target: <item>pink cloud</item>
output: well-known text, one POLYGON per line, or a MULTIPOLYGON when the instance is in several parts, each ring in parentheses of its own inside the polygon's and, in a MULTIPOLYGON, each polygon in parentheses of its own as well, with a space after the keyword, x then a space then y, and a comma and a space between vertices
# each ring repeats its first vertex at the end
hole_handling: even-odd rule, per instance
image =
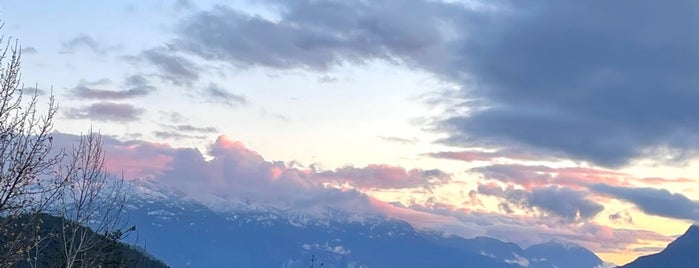
POLYGON ((361 189, 384 189, 388 188, 393 189, 423 187, 428 187, 438 184, 448 183, 451 179, 449 175, 439 170, 423 170, 415 169, 407 170, 401 167, 393 166, 382 164, 371 164, 363 168, 347 167, 340 168, 333 171, 327 171, 316 174, 319 180, 338 184, 342 184, 346 183, 361 189))
MULTIPOLYGON (((256 200, 261 203, 284 207, 316 207, 330 205, 345 207, 349 209, 369 209, 367 196, 356 190, 327 188, 326 185, 349 185, 357 190, 370 189, 401 188, 428 188, 435 184, 447 183, 450 179, 449 175, 438 170, 405 169, 401 167, 382 164, 372 164, 365 167, 345 167, 334 170, 320 172, 313 169, 301 169, 289 166, 280 161, 269 161, 240 142, 233 140, 226 136, 220 136, 208 149, 208 158, 196 148, 174 148, 166 144, 137 141, 122 142, 111 138, 105 139, 106 167, 108 172, 116 174, 124 174, 126 179, 141 178, 151 179, 180 190, 188 195, 210 203, 219 202, 223 199, 256 200)), ((65 139, 72 139, 71 135, 65 135, 65 139)))
POLYGON ((123 174, 126 179, 138 177, 155 177, 160 175, 170 168, 173 158, 170 153, 174 150, 166 144, 150 143, 142 143, 140 144, 124 144, 120 145, 110 144, 105 145, 106 156, 105 161, 105 167, 108 172, 115 174, 123 174))
POLYGON ((491 179, 522 186, 526 189, 532 189, 539 186, 556 185, 566 186, 578 189, 585 188, 590 185, 598 183, 603 183, 611 185, 627 186, 639 180, 631 175, 611 170, 581 167, 567 167, 557 168, 540 165, 499 164, 475 168, 470 171, 481 174, 483 179, 491 179))
MULTIPOLYGON (((301 169, 288 166, 282 162, 265 160, 260 154, 225 136, 220 136, 208 149, 208 158, 196 148, 175 148, 165 144, 138 141, 122 142, 115 139, 105 138, 108 171, 119 175, 122 171, 127 178, 148 178, 181 191, 187 196, 208 204, 225 201, 246 200, 279 208, 287 208, 311 211, 321 211, 326 208, 336 208, 360 214, 377 214, 407 221, 419 227, 431 228, 468 237, 486 235, 527 245, 561 237, 602 252, 615 250, 643 240, 660 240, 669 238, 651 232, 616 229, 587 221, 570 224, 549 218, 481 212, 473 208, 479 202, 474 191, 469 192, 464 206, 442 203, 432 199, 422 205, 414 204, 408 207, 394 206, 361 192, 366 189, 407 189, 429 193, 430 187, 451 182, 449 175, 437 170, 406 169, 402 167, 380 164, 374 164, 363 167, 347 167, 321 172, 311 169, 301 169), (348 184, 353 188, 327 188, 324 183, 333 185, 348 184)), ((500 169, 480 170, 486 179, 482 185, 489 187, 497 194, 503 195, 506 191, 495 184, 494 180, 515 184, 528 185, 527 191, 546 185, 569 185, 572 193, 578 193, 580 188, 589 183, 608 180, 619 184, 628 183, 633 179, 621 173, 606 170, 583 168, 554 168, 539 166, 505 166, 500 169)), ((549 192, 556 195, 561 188, 555 188, 549 192)), ((63 134, 68 141, 76 136, 63 134)), ((548 199, 535 199, 542 204, 548 199)))
POLYGON ((530 160, 534 158, 532 155, 518 151, 514 150, 501 150, 490 152, 479 150, 465 150, 461 151, 445 151, 430 153, 426 155, 435 158, 448 159, 462 161, 466 162, 483 161, 491 161, 497 158, 503 158, 525 160, 530 160))

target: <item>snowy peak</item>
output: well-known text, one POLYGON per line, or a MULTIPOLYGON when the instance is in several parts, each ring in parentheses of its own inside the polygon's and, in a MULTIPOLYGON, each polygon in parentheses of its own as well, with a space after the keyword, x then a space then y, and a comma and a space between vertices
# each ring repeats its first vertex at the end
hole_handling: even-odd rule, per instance
POLYGON ((466 238, 455 236, 448 236, 433 230, 417 230, 406 222, 375 215, 358 214, 339 209, 329 208, 311 211, 301 211, 264 206, 249 200, 236 200, 230 197, 211 195, 214 205, 190 198, 174 189, 150 180, 131 181, 134 195, 127 205, 127 211, 130 223, 138 226, 139 235, 148 241, 148 249, 157 257, 176 267, 308 267, 307 261, 313 256, 323 260, 324 267, 494 267, 511 268, 524 267, 535 268, 570 267, 571 261, 560 261, 557 257, 571 258, 573 263, 593 263, 594 265, 580 267, 590 268, 602 263, 594 254, 576 245, 560 242, 554 242, 533 246, 525 250, 515 244, 487 237, 466 238))

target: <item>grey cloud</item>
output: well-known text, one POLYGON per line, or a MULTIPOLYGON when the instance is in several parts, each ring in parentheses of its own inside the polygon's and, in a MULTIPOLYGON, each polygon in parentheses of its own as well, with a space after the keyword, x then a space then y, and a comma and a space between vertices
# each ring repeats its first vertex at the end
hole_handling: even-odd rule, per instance
POLYGON ((153 134, 156 137, 162 139, 172 139, 176 140, 185 139, 201 139, 205 138, 204 136, 200 136, 192 135, 176 131, 154 131, 153 134))
POLYGON ((452 77, 467 73, 470 81, 463 81, 463 98, 483 98, 489 108, 478 109, 469 115, 453 114, 443 122, 444 129, 452 136, 446 141, 457 144, 519 144, 548 149, 555 154, 588 160, 607 166, 623 165, 657 147, 694 151, 699 130, 698 86, 699 52, 694 48, 699 46, 699 33, 681 25, 696 25, 699 20, 693 11, 699 9, 699 3, 694 1, 677 1, 670 4, 651 1, 557 1, 522 2, 510 1, 506 11, 470 19, 475 25, 458 47, 450 66, 455 68, 452 77))
POLYGON ((126 99, 148 95, 152 90, 148 88, 134 88, 126 90, 110 90, 91 88, 86 86, 77 86, 71 90, 72 95, 79 98, 88 99, 113 100, 117 100, 126 99))
POLYGON ((84 47, 96 53, 101 54, 105 54, 109 52, 120 48, 118 47, 111 47, 105 46, 92 37, 86 34, 80 34, 75 37, 63 43, 61 53, 74 53, 78 48, 84 47))
POLYGON ((131 75, 125 78, 124 81, 124 85, 127 87, 133 87, 137 88, 150 86, 150 82, 143 75, 137 74, 135 75, 131 75))
POLYGON ((202 91, 202 96, 207 102, 223 104, 232 107, 236 107, 242 105, 247 104, 247 100, 244 96, 232 93, 225 89, 214 83, 210 83, 208 87, 205 87, 202 91))
POLYGON ((436 185, 444 184, 451 181, 451 176, 443 171, 434 169, 432 170, 425 170, 415 169, 407 170, 401 167, 385 165, 371 165, 360 168, 348 166, 331 171, 319 172, 318 177, 325 181, 330 181, 341 185, 345 183, 361 189, 391 189, 414 188, 430 188, 436 185))
POLYGON ((273 1, 281 10, 277 21, 249 15, 224 6, 196 13, 179 24, 179 37, 173 43, 175 48, 210 59, 226 61, 241 66, 263 66, 275 68, 301 68, 321 71, 345 62, 362 63, 376 59, 400 62, 426 70, 461 86, 460 100, 443 99, 452 106, 438 121, 437 129, 449 135, 441 142, 469 147, 504 147, 519 146, 541 150, 555 157, 567 157, 591 161, 604 166, 621 166, 636 158, 653 156, 654 150, 669 148, 676 160, 694 156, 698 147, 699 119, 699 89, 699 51, 699 32, 677 25, 697 25, 699 18, 692 13, 699 8, 699 2, 686 0, 663 3, 655 1, 597 1, 547 0, 534 2, 492 1, 489 9, 470 9, 460 4, 450 4, 434 1, 273 1))
POLYGON ((461 151, 445 151, 430 153, 426 155, 435 158, 447 159, 456 160, 467 162, 480 161, 489 161, 498 158, 523 159, 529 159, 533 157, 531 155, 520 152, 513 150, 502 150, 490 152, 486 151, 478 150, 465 150, 461 151))
POLYGON ((177 125, 162 125, 166 130, 161 130, 153 131, 153 135, 158 138, 165 139, 203 139, 207 137, 201 134, 211 134, 219 131, 214 127, 197 127, 192 125, 186 124, 181 124, 177 125))
POLYGON ((24 54, 33 54, 38 52, 37 49, 31 46, 26 46, 28 47, 23 47, 21 48, 21 52, 24 54))
POLYGON ((112 81, 108 78, 100 78, 102 79, 92 80, 87 80, 81 79, 81 82, 80 80, 79 84, 89 86, 99 86, 108 85, 112 84, 112 81))
POLYGON ((27 95, 34 95, 43 96, 47 94, 48 93, 44 90, 40 89, 36 87, 23 87, 22 90, 22 94, 27 95))
POLYGON ((629 224, 633 224, 633 219, 631 215, 627 212, 625 211, 621 211, 619 212, 613 213, 608 216, 608 218, 612 221, 621 222, 629 224))
POLYGON ((278 1, 282 8, 281 20, 275 21, 256 16, 251 16, 225 6, 218 6, 208 11, 201 11, 180 23, 180 36, 176 42, 178 47, 206 58, 227 61, 242 66, 264 66, 276 68, 305 68, 317 70, 323 70, 340 63, 347 62, 361 63, 373 59, 384 59, 389 60, 406 55, 427 59, 436 56, 432 52, 443 38, 439 34, 439 19, 437 10, 449 11, 450 7, 445 4, 414 1, 278 1))
POLYGON ((92 87, 95 86, 103 86, 111 84, 111 80, 105 78, 95 81, 81 81, 80 84, 75 87, 71 90, 71 94, 76 97, 84 99, 113 100, 121 100, 144 96, 149 94, 156 89, 152 85, 151 87, 146 79, 139 75, 134 75, 126 78, 124 82, 124 87, 127 88, 123 90, 101 89, 92 87))
POLYGON ((672 193, 666 189, 646 188, 636 188, 612 186, 605 184, 597 184, 590 187, 592 191, 618 199, 624 200, 634 204, 641 210, 647 214, 672 218, 699 221, 699 202, 692 200, 681 194, 677 193, 672 193))
POLYGON ((604 206, 593 201, 587 198, 587 192, 574 190, 567 187, 552 186, 535 188, 530 191, 516 189, 509 187, 504 189, 496 185, 479 185, 478 192, 481 194, 499 197, 505 200, 504 207, 506 208, 510 205, 514 205, 521 208, 529 209, 538 208, 546 212, 551 213, 569 221, 575 221, 587 219, 593 217, 603 210, 604 206))
POLYGON ((70 119, 88 119, 102 121, 129 122, 132 121, 136 121, 140 119, 140 115, 145 111, 143 109, 137 108, 130 104, 115 103, 109 102, 101 102, 78 108, 73 108, 69 109, 65 112, 65 116, 70 119))
POLYGON ((184 125, 180 125, 170 126, 173 130, 185 132, 190 132, 209 133, 215 133, 219 131, 214 127, 197 127, 192 125, 182 124, 184 125))
POLYGON ((166 48, 159 47, 147 50, 141 53, 141 57, 158 68, 160 78, 170 82, 176 85, 190 85, 195 82, 198 81, 199 77, 200 68, 191 61, 177 54, 173 51, 166 48))
POLYGON ((161 120, 165 120, 169 122, 179 124, 187 121, 187 118, 185 117, 181 114, 177 112, 167 112, 161 111, 160 110, 161 120))
POLYGON ((194 4, 191 1, 187 0, 177 0, 174 5, 175 10, 179 10, 190 11, 195 9, 196 8, 194 4))

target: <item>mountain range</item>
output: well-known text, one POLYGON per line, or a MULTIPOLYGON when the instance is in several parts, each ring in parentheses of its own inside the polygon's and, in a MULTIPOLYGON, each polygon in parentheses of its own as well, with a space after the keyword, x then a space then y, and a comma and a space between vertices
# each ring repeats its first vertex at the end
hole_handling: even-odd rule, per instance
POLYGON ((189 199, 175 191, 151 181, 135 181, 135 194, 126 206, 130 224, 136 224, 139 234, 136 242, 157 258, 174 267, 308 267, 312 265, 328 267, 511 267, 552 268, 556 267, 583 268, 602 267, 605 263, 592 252, 580 246, 564 242, 549 242, 523 248, 515 244, 487 237, 464 238, 435 231, 417 229, 404 221, 377 216, 358 217, 347 212, 328 208, 320 215, 262 207, 246 204, 225 211, 215 210, 199 202, 189 199))

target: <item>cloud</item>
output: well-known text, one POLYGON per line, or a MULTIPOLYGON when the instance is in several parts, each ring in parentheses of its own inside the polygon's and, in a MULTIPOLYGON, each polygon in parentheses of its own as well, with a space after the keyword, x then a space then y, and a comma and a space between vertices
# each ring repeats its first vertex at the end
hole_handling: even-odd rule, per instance
POLYGON ((695 70, 699 68, 699 33, 681 25, 696 25, 699 20, 691 11, 699 8, 698 2, 683 0, 670 4, 648 1, 597 1, 547 0, 534 3, 511 1, 494 1, 481 6, 433 1, 296 1, 274 1, 275 19, 252 15, 224 6, 196 12, 178 24, 178 37, 172 42, 175 49, 205 58, 244 67, 259 66, 282 69, 296 68, 323 71, 341 64, 360 64, 379 59, 407 65, 425 70, 460 87, 460 92, 441 101, 451 106, 436 121, 437 130, 449 135, 441 142, 468 147, 522 147, 540 150, 553 157, 563 157, 589 161, 604 166, 622 166, 637 158, 662 156, 672 162, 692 157, 696 154, 699 126, 699 109, 694 100, 699 99, 699 91, 694 90, 699 82, 695 70))
POLYGON ((482 100, 483 105, 470 108, 467 114, 450 114, 441 124, 449 134, 448 143, 470 145, 495 145, 520 144, 549 150, 553 154, 587 160, 606 166, 623 165, 638 157, 652 157, 655 149, 671 148, 670 158, 692 157, 696 149, 699 130, 698 107, 693 100, 699 99, 697 71, 699 67, 699 53, 694 48, 699 46, 699 33, 676 25, 696 25, 699 20, 691 11, 699 8, 699 3, 692 1, 680 1, 670 4, 648 1, 547 1, 532 3, 509 1, 501 11, 470 18, 471 28, 455 46, 453 61, 447 66, 454 68, 450 76, 463 85, 462 98, 482 100))
POLYGON ((384 141, 398 143, 406 145, 412 145, 417 143, 420 141, 416 138, 412 138, 410 139, 404 138, 391 136, 387 137, 382 136, 378 136, 378 138, 384 141))
POLYGON ((125 78, 123 85, 124 89, 112 90, 114 89, 103 89, 95 88, 95 86, 106 86, 112 84, 111 80, 105 78, 95 81, 89 81, 81 80, 79 84, 73 88, 72 88, 70 92, 72 96, 83 99, 110 100, 122 100, 145 96, 156 90, 156 88, 150 85, 146 79, 139 75, 133 75, 125 78))
POLYGON ((126 179, 147 178, 182 191, 191 197, 216 207, 234 205, 238 202, 252 201, 260 205, 316 211, 323 208, 339 208, 352 213, 380 213, 389 206, 366 195, 357 190, 336 185, 341 179, 360 188, 395 187, 425 187, 430 179, 445 180, 448 176, 438 171, 405 170, 401 168, 382 165, 372 165, 362 168, 346 168, 329 171, 317 171, 313 169, 300 169, 288 166, 282 162, 265 160, 258 153, 247 148, 240 142, 234 141, 225 136, 220 136, 208 149, 206 156, 196 148, 176 148, 163 144, 135 141, 122 142, 114 139, 107 140, 105 145, 107 169, 112 173, 125 175, 126 179))
MULTIPOLYGON (((138 141, 121 141, 108 136, 103 139, 107 159, 105 163, 108 173, 123 174, 127 180, 139 178, 150 180, 178 190, 186 196, 220 209, 230 209, 251 202, 255 205, 315 212, 322 211, 326 208, 335 208, 359 215, 380 215, 405 220, 421 228, 430 228, 467 237, 489 236, 517 243, 524 246, 548 241, 555 238, 579 243, 597 252, 615 252, 642 241, 658 241, 667 242, 673 239, 650 231, 617 229, 588 221, 570 222, 553 220, 549 217, 535 217, 524 215, 505 215, 462 208, 431 199, 423 205, 413 204, 398 207, 378 200, 355 189, 332 187, 325 183, 341 182, 336 178, 348 178, 346 182, 370 187, 408 187, 425 184, 424 178, 432 176, 443 177, 440 172, 414 170, 410 171, 403 168, 383 165, 371 165, 359 168, 349 167, 328 171, 295 168, 282 162, 265 160, 262 156, 242 144, 221 135, 208 149, 205 154, 195 148, 173 147, 167 144, 138 141)), ((598 205, 591 204, 582 197, 583 193, 561 188, 551 188, 526 194, 528 203, 572 217, 572 210, 580 211, 581 217, 593 214, 598 205), (549 204, 547 196, 560 200, 561 204, 549 204)), ((54 133, 56 145, 71 144, 78 140, 76 135, 54 133)))
POLYGON ((372 164, 362 168, 348 167, 339 168, 333 171, 325 171, 316 175, 323 181, 341 185, 346 183, 354 187, 362 189, 395 189, 424 187, 429 188, 433 186, 447 183, 451 181, 451 176, 442 171, 434 169, 432 170, 423 170, 415 169, 407 170, 401 167, 386 165, 372 164))
POLYGON ((31 46, 21 47, 21 52, 24 54, 34 54, 38 52, 36 48, 31 46))
POLYGON ((210 83, 208 87, 205 87, 202 91, 202 96, 207 102, 223 104, 230 107, 236 107, 242 105, 244 105, 248 103, 247 99, 241 95, 234 94, 214 83, 210 83))
MULTIPOLYGON (((663 243, 670 242, 675 237, 667 237, 651 231, 614 228, 591 221, 573 222, 562 222, 553 220, 549 217, 534 217, 518 215, 503 215, 498 213, 459 209, 449 209, 445 207, 434 208, 413 203, 409 208, 430 215, 439 215, 456 219, 456 221, 429 222, 427 226, 466 237, 487 236, 516 243, 524 247, 534 244, 555 240, 575 242, 597 253, 610 252, 618 253, 631 245, 636 245, 650 241, 657 241, 663 243)), ((421 222, 414 217, 405 217, 410 222, 421 222)))
POLYGON ((188 132, 207 133, 215 133, 219 131, 214 127, 198 127, 191 125, 185 124, 180 125, 170 126, 173 130, 183 132, 188 132))
POLYGON ((134 74, 136 75, 130 75, 125 78, 123 83, 124 87, 129 88, 138 88, 155 89, 151 85, 150 81, 142 75, 138 74, 134 74))
POLYGON ((119 49, 119 47, 109 47, 105 46, 92 37, 86 34, 79 34, 73 38, 63 43, 61 53, 66 53, 71 54, 75 52, 80 48, 86 48, 97 54, 106 54, 111 51, 119 49))
POLYGON ((189 11, 193 10, 196 8, 194 4, 191 1, 187 0, 177 0, 174 4, 174 6, 175 10, 180 11, 180 10, 189 11))
POLYGON ((278 121, 287 122, 291 121, 291 118, 285 115, 277 113, 267 111, 266 109, 262 108, 259 109, 259 114, 261 117, 270 118, 274 119, 278 121))
POLYGON ((102 79, 93 80, 89 80, 81 79, 79 83, 80 85, 93 86, 101 86, 108 85, 112 84, 112 81, 108 78, 100 78, 102 79))
MULTIPOLYGON (((523 160, 530 160, 536 158, 532 155, 528 154, 519 151, 513 150, 500 150, 494 151, 472 150, 465 150, 461 151, 445 151, 430 153, 426 155, 435 158, 447 159, 456 160, 467 162, 480 161, 489 161, 493 160, 497 158, 505 158, 523 160)), ((539 157, 538 160, 542 160, 543 157, 539 157)))
POLYGON ((595 216, 604 209, 604 206, 587 198, 587 192, 575 190, 566 187, 552 186, 535 188, 530 191, 527 191, 510 187, 504 189, 499 186, 490 184, 482 184, 478 186, 478 193, 486 195, 500 197, 507 202, 502 204, 507 210, 510 204, 515 205, 520 208, 531 209, 537 208, 560 217, 569 221, 576 221, 589 219, 595 216))
POLYGON ((666 189, 646 188, 639 188, 621 187, 604 184, 595 184, 589 188, 597 193, 609 196, 635 204, 641 210, 647 214, 671 218, 699 221, 699 202, 692 200, 681 194, 677 193, 672 193, 666 189))
POLYGON ((177 112, 168 112, 160 111, 159 114, 160 114, 160 118, 162 121, 166 121, 172 123, 179 124, 183 123, 187 121, 187 118, 181 114, 177 112))
POLYGON ((119 100, 133 98, 147 95, 152 91, 146 88, 134 88, 126 90, 109 90, 92 88, 85 86, 80 85, 75 87, 71 90, 72 95, 79 98, 88 99, 113 100, 119 100))
POLYGON ((167 130, 162 130, 154 131, 153 134, 157 137, 163 139, 203 139, 207 137, 204 134, 211 134, 219 131, 214 127, 199 127, 187 124, 180 124, 178 125, 162 125, 167 130))
POLYGON ((619 211, 621 212, 616 212, 611 214, 608 216, 609 220, 619 222, 621 222, 629 224, 633 224, 633 219, 631 215, 626 211, 619 211))
POLYGON ((422 54, 435 55, 429 52, 443 39, 439 34, 440 29, 437 24, 436 9, 448 10, 448 5, 418 1, 323 2, 311 1, 285 1, 276 3, 282 11, 280 20, 271 20, 257 16, 248 15, 226 6, 218 6, 207 11, 200 11, 180 23, 179 34, 176 44, 179 48, 201 56, 205 58, 230 62, 239 66, 263 66, 282 69, 297 68, 324 70, 343 62, 362 63, 372 59, 382 59, 391 60, 402 55, 412 55, 417 57, 422 54), (401 10, 399 15, 395 10, 401 10))
POLYGON ((48 93, 44 90, 40 89, 36 87, 22 87, 22 94, 25 95, 31 96, 35 95, 42 96, 46 95, 48 93))
POLYGON ((531 189, 538 186, 561 185, 578 189, 587 187, 594 184, 603 183, 614 185, 629 185, 633 182, 638 182, 639 180, 627 174, 611 170, 580 167, 559 167, 557 168, 541 165, 503 164, 495 164, 486 166, 473 168, 469 171, 479 174, 485 179, 496 180, 507 183, 519 185, 527 189, 531 189))
POLYGON ((140 119, 140 115, 145 111, 130 104, 126 104, 109 102, 99 102, 78 108, 70 108, 65 112, 65 116, 70 119, 88 119, 100 121, 127 122, 136 121, 140 119))
POLYGON ((142 52, 140 56, 148 62, 154 65, 159 71, 159 77, 176 85, 185 85, 190 86, 199 79, 200 68, 191 61, 164 47, 159 47, 157 48, 153 48, 142 52))

